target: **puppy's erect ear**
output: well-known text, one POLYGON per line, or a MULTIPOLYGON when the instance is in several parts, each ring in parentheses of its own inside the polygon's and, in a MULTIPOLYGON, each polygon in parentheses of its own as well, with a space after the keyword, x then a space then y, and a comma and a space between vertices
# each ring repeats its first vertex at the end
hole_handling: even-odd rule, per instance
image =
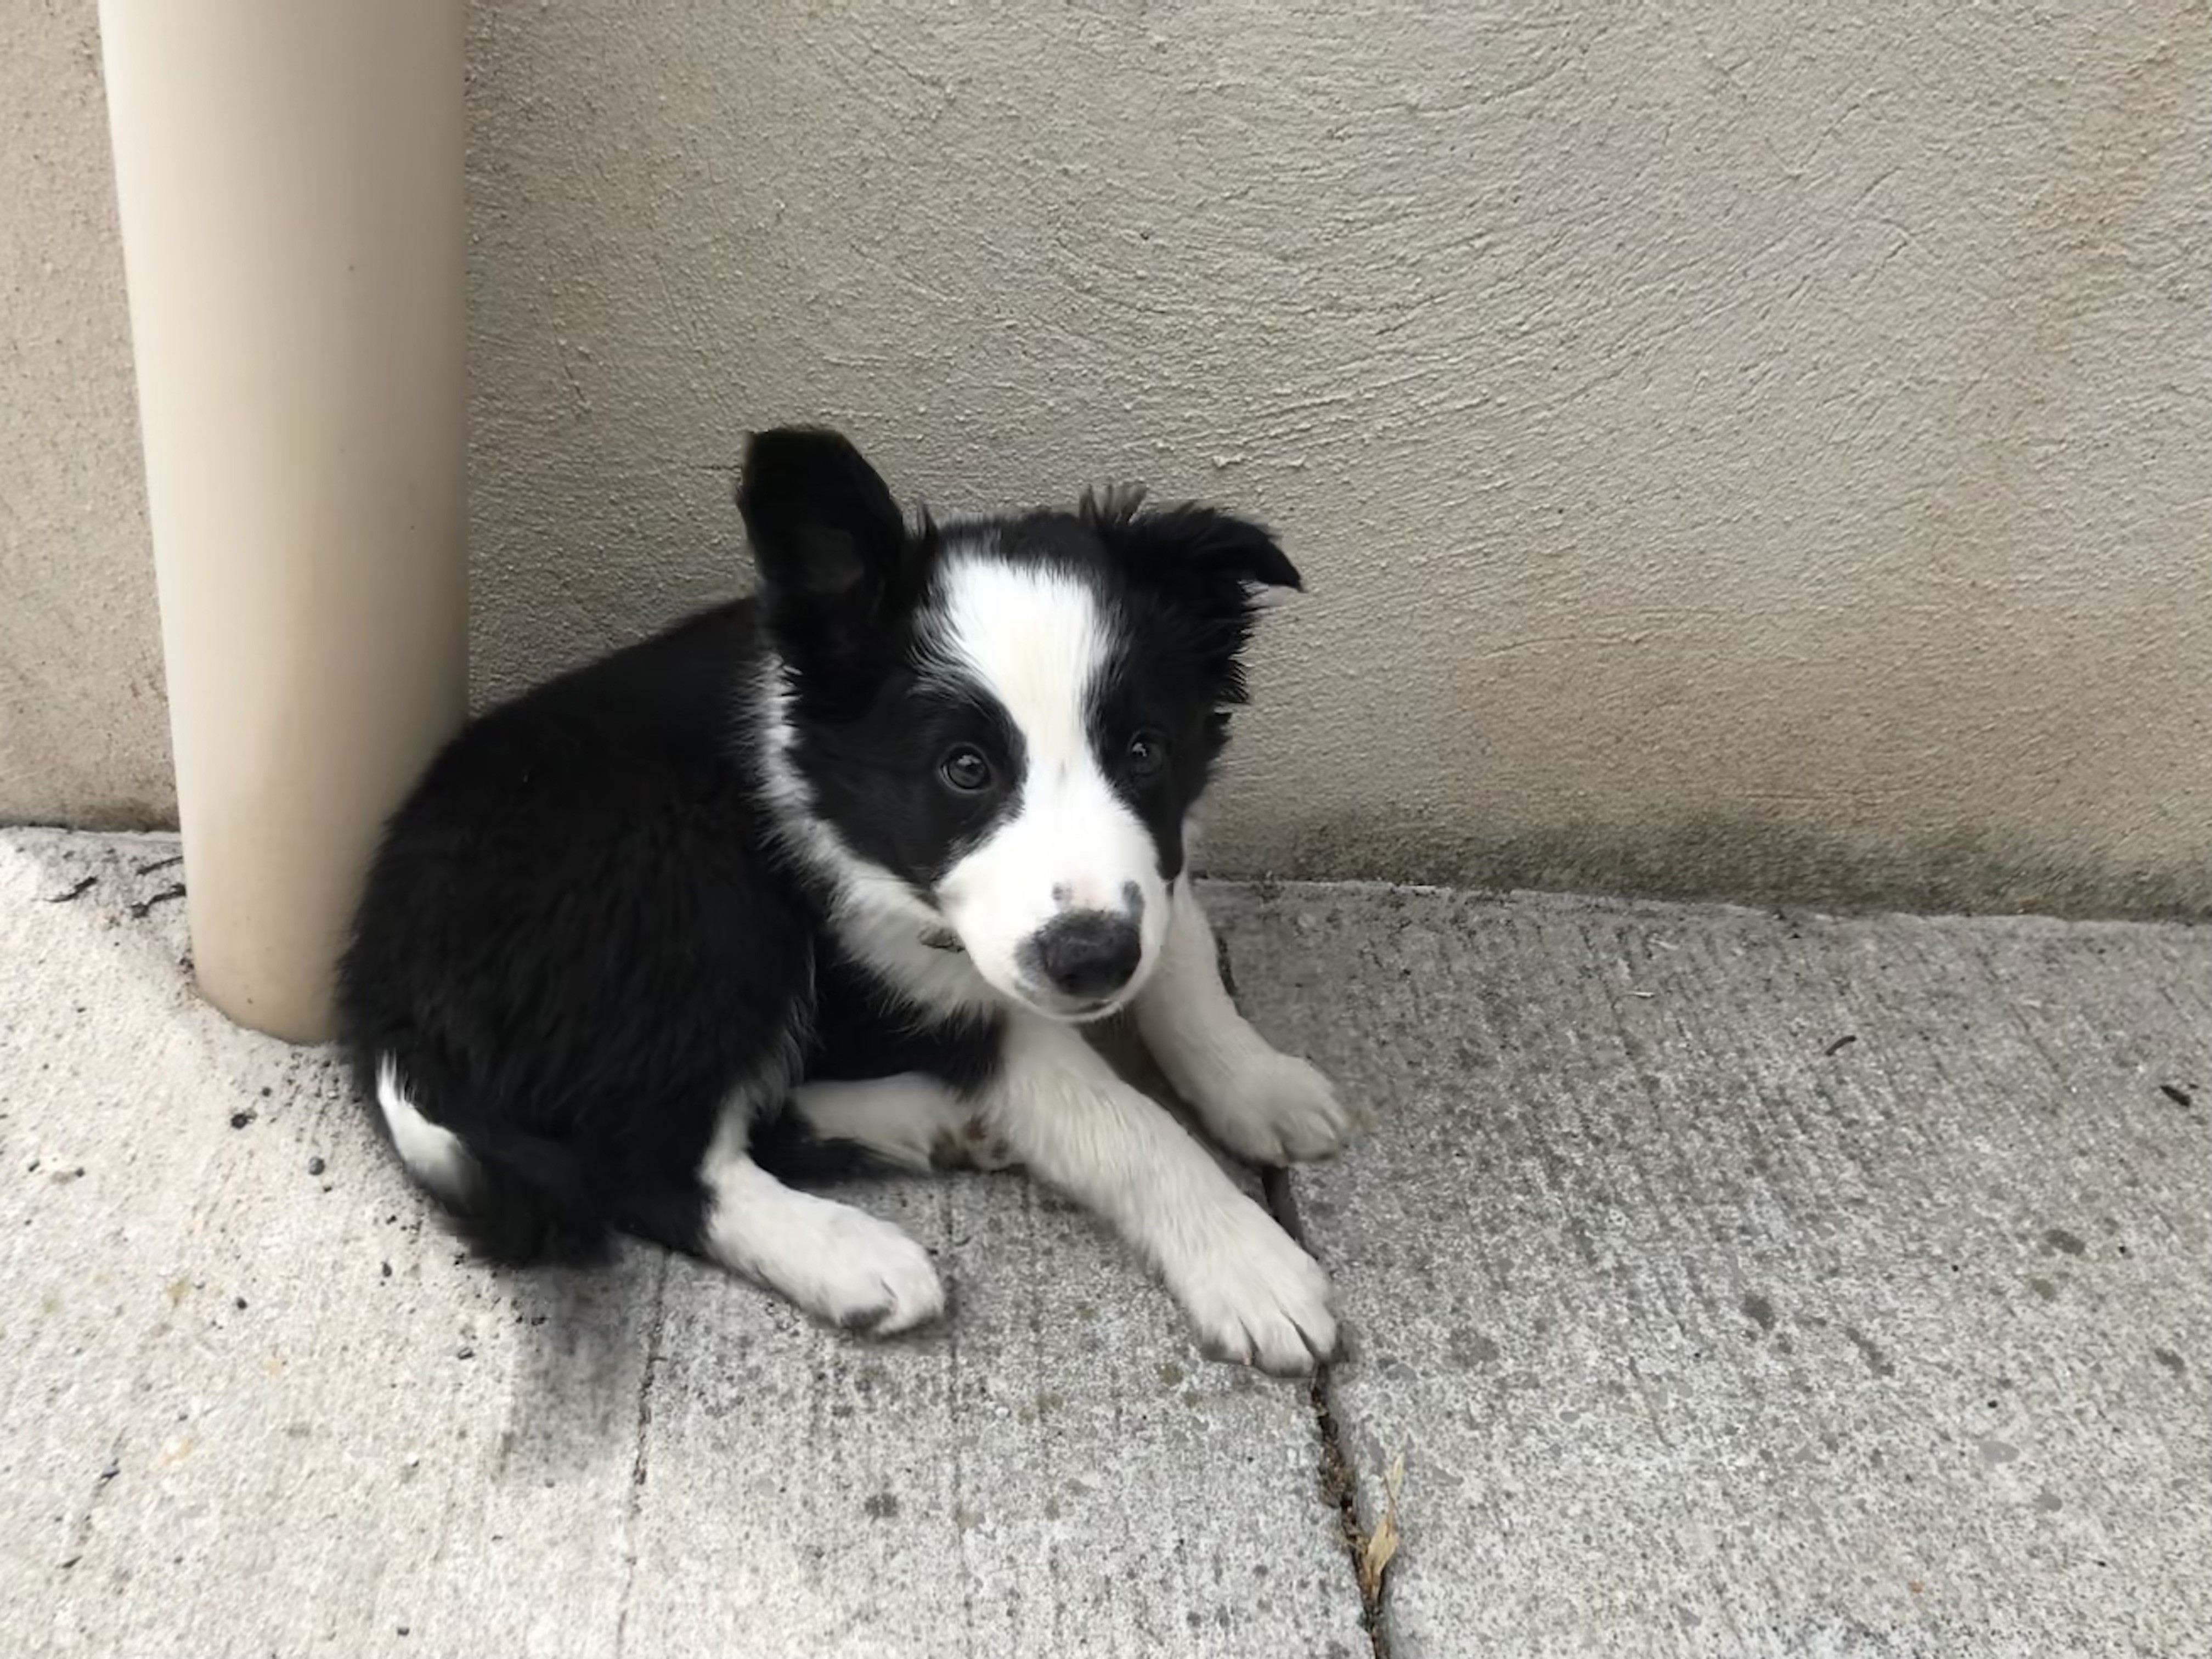
POLYGON ((806 694, 820 710, 848 707, 869 696, 873 648, 912 596, 933 544, 933 532, 910 537, 887 485, 850 443, 836 433, 814 428, 782 428, 753 434, 749 441, 737 496, 758 567, 764 621, 785 661, 806 675, 806 694))
POLYGON ((872 610, 883 587, 898 571, 907 536, 898 507, 884 481, 845 437, 827 429, 790 428, 757 433, 749 438, 737 495, 764 590, 817 604, 855 604, 863 611, 872 610))

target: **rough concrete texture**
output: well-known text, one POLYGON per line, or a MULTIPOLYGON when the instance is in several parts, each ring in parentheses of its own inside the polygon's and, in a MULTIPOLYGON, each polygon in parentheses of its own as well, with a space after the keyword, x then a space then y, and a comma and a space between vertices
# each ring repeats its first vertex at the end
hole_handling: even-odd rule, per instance
POLYGON ((1374 1525, 1398 1459, 1402 1549, 1389 1581, 1385 1626, 1397 1659, 1462 1654, 2206 1654, 2212 1645, 2212 932, 2112 925, 1874 920, 1308 887, 1214 901, 1255 1020, 1299 1038, 1382 1126, 1342 1164, 1296 1178, 1300 1218, 1345 1297, 1358 1359, 1332 1379, 1331 1405, 1374 1525))
POLYGON ((1 1276, 10 1289, 0 1361, 0 1625, 9 1652, 884 1656, 1054 1653, 1350 1656, 1368 1647, 1336 1515, 1318 1499, 1316 1423, 1304 1389, 1202 1361, 1167 1299, 1103 1234, 1016 1177, 890 1184, 858 1196, 914 1231, 949 1267, 957 1317, 916 1340, 872 1346, 813 1327, 786 1306, 706 1268, 635 1249, 604 1273, 496 1275, 460 1255, 395 1173, 331 1056, 237 1031, 189 994, 172 844, 30 834, 0 839, 1 1276))
POLYGON ((20 834, 0 839, 0 1627, 10 1653, 702 1654, 1394 1656, 2205 1654, 2212 1552, 2212 932, 2124 926, 1864 921, 1339 887, 1215 888, 1211 897, 1255 1020, 1328 1065, 1379 1125, 1340 1165, 1291 1176, 1288 1198, 1338 1281, 1356 1352, 1327 1382, 1327 1443, 1305 1391, 1202 1362, 1164 1296, 1098 1231, 1011 1176, 884 1185, 863 1196, 930 1243, 956 1286, 952 1322, 914 1341, 877 1346, 822 1332, 742 1285, 637 1249, 602 1274, 497 1276, 459 1257, 394 1175, 326 1056, 237 1033, 189 995, 169 843, 20 834), (1345 1472, 1357 1530, 1400 1529, 1371 1634, 1327 1471, 1345 1472))
MULTIPOLYGON (((783 0, 739 8, 471 7, 473 490, 480 694, 506 691, 736 585, 743 562, 726 472, 744 428, 800 416, 848 423, 904 489, 951 507, 1055 498, 1114 474, 1230 501, 1280 525, 1314 591, 1268 629, 1261 696, 1212 842, 1223 868, 1911 905, 2149 910, 2212 907, 2212 562, 2203 557, 2212 358, 2201 252, 2212 233, 2212 33, 2201 0, 2006 9, 1917 0, 1881 8, 1403 7, 1303 0, 1062 8, 783 0)), ((143 793, 162 740, 159 700, 123 691, 154 659, 150 584, 113 561, 141 535, 124 398, 122 313, 86 35, 92 0, 32 8, 4 71, 15 143, 55 145, 58 203, 0 220, 0 246, 80 276, 15 277, 21 338, 66 337, 74 368, 0 380, 0 497, 27 521, 8 568, 0 811, 85 814, 143 793), (58 439, 61 471, 11 480, 58 439), (67 412, 103 386, 91 436, 67 412)))

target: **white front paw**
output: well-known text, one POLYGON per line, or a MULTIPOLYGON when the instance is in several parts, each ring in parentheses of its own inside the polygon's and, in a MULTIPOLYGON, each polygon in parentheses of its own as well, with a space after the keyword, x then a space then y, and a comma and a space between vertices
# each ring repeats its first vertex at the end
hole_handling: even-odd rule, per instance
POLYGON ((1233 1065, 1224 1079, 1206 1090, 1194 1103, 1210 1133, 1227 1149, 1248 1161, 1269 1165, 1328 1158, 1340 1149, 1355 1127, 1353 1114, 1340 1103, 1329 1079, 1309 1061, 1261 1047, 1233 1065))
POLYGON ((1186 1261, 1168 1263, 1167 1279, 1209 1353, 1281 1376, 1304 1375, 1337 1354, 1338 1333, 1325 1272, 1263 1210, 1240 1194, 1235 1208, 1224 1211, 1217 1224, 1206 1230, 1186 1261))

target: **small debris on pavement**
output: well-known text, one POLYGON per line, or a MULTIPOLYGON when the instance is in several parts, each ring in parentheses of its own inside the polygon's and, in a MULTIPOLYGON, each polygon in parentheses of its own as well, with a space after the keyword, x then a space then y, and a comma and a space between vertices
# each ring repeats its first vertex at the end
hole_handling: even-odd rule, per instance
POLYGON ((185 896, 186 889, 180 884, 173 884, 168 887, 146 899, 131 904, 128 908, 129 914, 135 919, 144 919, 155 906, 185 896))

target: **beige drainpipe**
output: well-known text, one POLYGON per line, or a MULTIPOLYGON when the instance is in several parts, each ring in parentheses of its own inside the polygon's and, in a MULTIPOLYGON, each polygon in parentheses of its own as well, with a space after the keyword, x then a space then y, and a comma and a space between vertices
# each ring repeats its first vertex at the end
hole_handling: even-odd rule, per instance
POLYGON ((240 1023, 298 1042, 330 1035, 331 969, 379 825, 465 711, 463 0, 101 0, 100 21, 166 664, 194 959, 205 996, 240 1023))

